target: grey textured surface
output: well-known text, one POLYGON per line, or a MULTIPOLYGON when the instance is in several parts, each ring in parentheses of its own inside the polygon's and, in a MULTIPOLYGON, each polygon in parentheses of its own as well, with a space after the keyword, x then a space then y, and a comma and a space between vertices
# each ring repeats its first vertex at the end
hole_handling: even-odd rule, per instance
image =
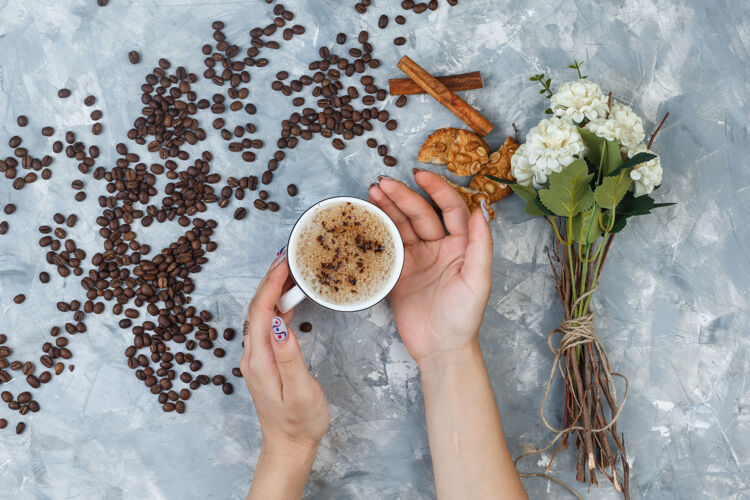
MULTIPOLYGON (((545 104, 527 77, 544 70, 558 83, 574 76, 565 67, 574 58, 586 60, 585 72, 643 115, 648 135, 666 110, 672 114, 655 145, 666 171, 657 201, 678 201, 679 205, 633 222, 614 244, 596 301, 597 327, 616 370, 630 376, 631 393, 620 424, 631 457, 633 498, 749 498, 750 490, 750 340, 747 335, 750 279, 750 173, 747 169, 750 85, 750 7, 745 0, 497 1, 467 0, 380 31, 375 27, 379 13, 397 14, 399 2, 378 0, 364 17, 355 13, 350 1, 285 2, 308 29, 304 36, 284 45, 265 71, 252 71, 259 134, 270 145, 292 104, 267 88, 278 68, 301 74, 320 46, 331 43, 336 33, 368 28, 382 65, 375 75, 383 86, 400 54, 408 53, 436 74, 481 69, 487 86, 466 96, 497 125, 487 140, 496 148, 515 122, 523 133, 541 117, 545 104), (390 42, 399 33, 409 38, 401 49, 390 42)), ((240 381, 232 398, 204 388, 190 399, 186 415, 166 414, 126 366, 122 352, 130 337, 110 314, 88 319, 89 333, 72 338, 76 369, 35 392, 43 411, 26 418, 28 429, 20 438, 9 428, 0 432, 0 498, 240 498, 246 493, 261 439, 251 400, 240 381)), ((106 8, 97 7, 94 0, 0 0, 0 154, 7 155, 7 138, 16 133, 15 117, 22 112, 31 118, 23 138, 33 152, 49 147, 37 131, 48 124, 90 140, 88 110, 80 102, 88 92, 96 95, 105 114, 101 164, 108 166, 140 107, 139 86, 146 71, 162 56, 202 74, 200 46, 210 41, 212 19, 225 20, 228 36, 246 47, 248 28, 270 22, 270 9, 262 2, 111 1, 106 8), (131 48, 141 51, 142 64, 132 67, 125 56, 131 48), (63 102, 54 95, 64 85, 75 93, 63 102)), ((433 499, 434 490, 417 369, 399 340, 387 304, 356 314, 333 314, 304 303, 296 316, 316 325, 301 341, 305 356, 327 395, 333 420, 318 455, 305 497, 320 499, 433 499)), ((481 333, 482 344, 513 455, 549 440, 537 411, 552 360, 545 338, 561 317, 543 251, 551 236, 543 222, 527 220, 517 199, 504 200, 492 228, 495 238, 494 288, 481 333)), ((225 211, 213 206, 208 214, 218 220, 218 251, 198 276, 193 302, 214 312, 216 327, 239 326, 256 285, 299 212, 320 198, 341 194, 362 196, 376 175, 389 169, 358 139, 340 153, 320 137, 292 151, 272 188, 283 209, 274 215, 253 211, 241 223, 230 218, 237 201, 225 211), (295 180, 301 195, 288 200, 282 187, 295 180)), ((17 191, 0 178, 0 205, 13 200, 20 208, 9 220, 11 229, 0 241, 0 328, 18 354, 35 360, 51 326, 68 319, 54 308, 55 301, 84 297, 77 280, 55 277, 43 287, 35 277, 46 265, 35 228, 57 211, 79 213, 81 219, 72 234, 91 255, 101 245, 94 222, 103 185, 87 177, 88 201, 75 204, 69 182, 79 176, 73 163, 58 158, 53 179, 17 191), (17 292, 29 296, 22 306, 11 304, 17 292)), ((461 123, 427 97, 418 97, 395 115, 401 125, 395 133, 375 132, 396 152, 400 164, 388 174, 409 180, 417 149, 430 130, 461 123)), ((215 153, 214 170, 225 176, 243 174, 248 168, 213 135, 205 147, 215 153)), ((175 223, 139 229, 139 240, 159 249, 182 232, 175 223)), ((539 479, 524 480, 531 497, 567 498, 566 492, 539 479)), ((574 452, 560 455, 551 471, 572 484, 574 452)), ((212 361, 211 370, 229 371, 241 354, 239 340, 232 342, 226 359, 212 361)), ((607 483, 597 490, 578 489, 588 498, 619 498, 607 483)), ((550 418, 559 418, 559 384, 550 407, 550 418)), ((273 150, 269 145, 251 170, 259 171, 273 150)), ((210 98, 211 84, 198 84, 200 96, 210 98)), ((19 393, 25 384, 16 379, 8 387, 19 393)), ((14 427, 18 415, 0 408, 14 427)), ((210 112, 198 116, 210 130, 210 112)))

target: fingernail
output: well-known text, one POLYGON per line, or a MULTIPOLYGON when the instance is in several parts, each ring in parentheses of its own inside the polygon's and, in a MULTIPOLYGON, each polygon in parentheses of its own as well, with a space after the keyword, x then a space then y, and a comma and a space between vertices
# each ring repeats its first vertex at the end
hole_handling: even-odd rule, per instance
POLYGON ((412 174, 415 175, 417 175, 415 174, 422 170, 423 169, 417 168, 412 168, 412 174))
POLYGON ((273 269, 279 265, 287 256, 287 246, 285 245, 282 249, 277 252, 276 257, 272 264, 271 268, 273 269))
POLYGON ((272 323, 272 334, 277 343, 282 343, 286 342, 288 336, 288 332, 285 323, 282 318, 277 316, 273 318, 272 323))
POLYGON ((480 202, 480 206, 482 213, 484 217, 488 224, 490 221, 490 215, 488 207, 485 199, 481 198, 480 202))
POLYGON ((369 187, 370 189, 379 185, 379 183, 378 182, 374 182, 372 183, 371 183, 369 187))
POLYGON ((382 180, 383 179, 395 180, 395 179, 387 175, 380 175, 377 177, 378 181, 378 182, 382 180))

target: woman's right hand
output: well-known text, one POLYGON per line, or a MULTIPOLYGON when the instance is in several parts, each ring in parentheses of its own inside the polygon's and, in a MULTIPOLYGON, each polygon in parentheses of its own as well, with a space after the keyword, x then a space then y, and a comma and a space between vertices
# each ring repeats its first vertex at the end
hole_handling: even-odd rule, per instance
POLYGON ((292 320, 293 310, 283 316, 275 306, 288 283, 289 268, 283 254, 274 264, 259 286, 249 308, 244 330, 244 350, 240 367, 252 397, 263 435, 263 452, 309 459, 313 457, 320 441, 328 428, 329 414, 325 396, 320 385, 307 369, 294 331, 286 326, 292 320))
POLYGON ((460 195, 441 177, 429 171, 417 170, 414 179, 429 195, 442 211, 447 233, 432 206, 422 197, 399 181, 384 177, 368 191, 370 200, 386 212, 398 227, 405 246, 405 261, 402 276, 390 295, 391 304, 397 327, 404 343, 412 357, 421 365, 423 361, 469 347, 476 340, 491 289, 492 239, 487 217, 481 209, 472 214, 460 195))

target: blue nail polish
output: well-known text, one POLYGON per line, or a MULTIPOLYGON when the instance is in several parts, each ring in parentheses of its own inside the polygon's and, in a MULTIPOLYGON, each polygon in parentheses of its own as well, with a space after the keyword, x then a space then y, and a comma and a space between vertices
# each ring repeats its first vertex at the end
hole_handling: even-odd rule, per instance
POLYGON ((272 334, 275 341, 279 343, 285 343, 288 337, 288 332, 285 323, 281 317, 274 317, 272 321, 272 334))

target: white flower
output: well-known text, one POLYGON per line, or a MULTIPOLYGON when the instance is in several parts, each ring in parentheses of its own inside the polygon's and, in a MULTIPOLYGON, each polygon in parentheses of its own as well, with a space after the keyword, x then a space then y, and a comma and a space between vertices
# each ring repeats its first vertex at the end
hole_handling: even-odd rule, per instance
MULTIPOLYGON (((634 181, 634 196, 637 197, 651 193, 654 189, 654 187, 660 185, 662 181, 662 174, 663 170, 660 163, 660 159, 657 155, 657 157, 644 163, 639 164, 631 171, 630 176, 634 181)), ((641 144, 633 148, 629 153, 630 158, 641 152, 656 154, 648 150, 645 144, 641 144)))
POLYGON ((625 153, 638 146, 645 136, 641 118, 628 106, 614 102, 612 104, 609 118, 601 118, 592 120, 583 127, 589 130, 599 137, 609 140, 618 140, 621 145, 621 152, 625 153))
POLYGON ((613 119, 609 118, 600 118, 591 121, 585 125, 585 128, 589 130, 599 137, 609 140, 617 140, 620 133, 618 123, 613 119))
POLYGON ((585 118, 592 120, 605 117, 608 111, 607 101, 607 97, 603 95, 598 85, 585 79, 581 79, 576 81, 567 82, 560 86, 557 92, 550 98, 550 107, 556 116, 569 119, 576 123, 581 123, 585 118))
POLYGON ((628 106, 617 102, 613 102, 610 108, 610 119, 614 119, 618 126, 618 133, 617 137, 621 143, 623 152, 630 150, 638 146, 645 139, 645 134, 641 118, 628 106))
POLYGON ((526 142, 520 146, 511 159, 511 170, 520 185, 532 185, 539 190, 547 181, 551 172, 559 172, 583 153, 584 146, 577 129, 571 122, 556 117, 541 120, 538 125, 529 131, 526 142))

